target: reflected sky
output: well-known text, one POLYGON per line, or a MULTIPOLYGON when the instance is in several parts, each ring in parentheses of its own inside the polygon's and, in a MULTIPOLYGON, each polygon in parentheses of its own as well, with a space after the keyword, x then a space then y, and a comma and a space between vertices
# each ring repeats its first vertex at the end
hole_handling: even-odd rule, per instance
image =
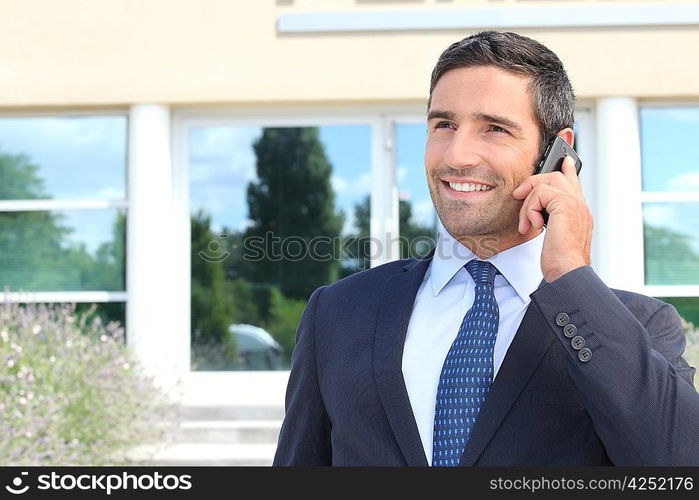
POLYGON ((433 227, 436 215, 428 189, 424 165, 424 158, 427 129, 425 124, 397 124, 396 131, 397 182, 399 189, 399 198, 410 202, 412 206, 413 221, 421 226, 433 227))
MULTIPOLYGON (((246 196, 248 182, 257 181, 253 143, 262 133, 262 127, 198 127, 190 129, 189 137, 190 163, 190 196, 192 213, 203 207, 212 217, 213 231, 221 231, 223 226, 242 231, 248 225, 248 212, 246 196)), ((319 135, 333 168, 331 182, 336 196, 335 207, 345 213, 344 234, 354 231, 354 206, 362 202, 371 190, 371 128, 367 125, 333 125, 319 127, 319 135)), ((411 201, 416 220, 427 225, 433 225, 434 213, 426 184, 423 165, 425 137, 425 126, 421 124, 399 126, 397 145, 398 179, 401 198, 411 201)))
POLYGON ((30 117, 0 118, 0 154, 26 154, 39 168, 37 175, 44 180, 44 190, 51 199, 124 199, 126 195, 126 147, 127 120, 126 116, 79 116, 75 117, 30 117))
POLYGON ((677 233, 687 236, 691 246, 695 252, 699 255, 699 203, 695 202, 653 202, 653 203, 643 203, 643 214, 644 224, 660 228, 665 228, 677 233))
POLYGON ((697 137, 699 137, 699 107, 668 108, 664 107, 641 108, 640 115, 643 176, 643 191, 699 191, 699 150, 696 146, 697 137))

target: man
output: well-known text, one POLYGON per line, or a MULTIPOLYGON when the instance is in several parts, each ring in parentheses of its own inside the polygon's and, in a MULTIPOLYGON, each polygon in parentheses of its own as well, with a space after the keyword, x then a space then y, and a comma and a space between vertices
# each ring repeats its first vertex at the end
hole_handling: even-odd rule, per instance
POLYGON ((532 175, 548 141, 558 135, 573 145, 573 92, 559 58, 539 43, 513 33, 483 32, 453 44, 441 55, 431 77, 425 162, 429 191, 443 227, 436 250, 426 257, 389 263, 320 288, 313 293, 299 325, 275 465, 441 466, 458 465, 699 465, 699 396, 692 385, 694 370, 681 358, 686 340, 674 307, 647 296, 607 288, 590 267, 590 247, 593 222, 570 158, 565 159, 561 172, 532 175), (542 212, 550 214, 545 229, 542 212))

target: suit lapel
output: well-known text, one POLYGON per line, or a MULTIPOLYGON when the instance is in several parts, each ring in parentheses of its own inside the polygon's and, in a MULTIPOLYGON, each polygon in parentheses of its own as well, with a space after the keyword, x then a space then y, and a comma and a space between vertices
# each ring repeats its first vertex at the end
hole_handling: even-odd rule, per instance
POLYGON ((428 465, 413 412, 410 403, 402 372, 402 357, 407 328, 411 316, 415 298, 433 254, 434 250, 426 257, 405 266, 402 272, 388 280, 384 288, 376 323, 374 354, 374 372, 381 400, 390 425, 408 466, 424 466, 428 465))
MULTIPOLYGON (((529 303, 523 319, 509 348, 472 431, 471 436, 461 460, 460 465, 465 466, 472 466, 481 454, 491 439, 507 413, 527 383, 554 338, 550 331, 547 323, 533 303, 529 303)), ((546 281, 542 281, 538 288, 544 285, 546 281)))

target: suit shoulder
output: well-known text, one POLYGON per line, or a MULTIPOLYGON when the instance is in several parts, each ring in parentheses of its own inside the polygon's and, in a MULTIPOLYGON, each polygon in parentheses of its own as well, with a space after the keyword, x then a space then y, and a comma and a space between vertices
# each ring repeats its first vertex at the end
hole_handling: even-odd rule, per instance
POLYGON ((667 304, 666 302, 643 294, 630 291, 610 288, 624 305, 631 311, 642 324, 646 324, 650 317, 667 304))
POLYGON ((324 296, 345 296, 370 291, 377 292, 381 292, 385 283, 392 277, 402 272, 404 267, 413 265, 421 259, 409 258, 388 262, 370 269, 363 270, 343 278, 329 285, 324 288, 324 296))

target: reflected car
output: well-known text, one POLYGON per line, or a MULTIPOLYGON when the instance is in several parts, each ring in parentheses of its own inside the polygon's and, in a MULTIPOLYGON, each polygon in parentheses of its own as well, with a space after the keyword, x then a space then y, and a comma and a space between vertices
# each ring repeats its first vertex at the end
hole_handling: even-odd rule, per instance
POLYGON ((266 369, 271 370, 279 368, 283 351, 282 347, 267 331, 260 327, 248 324, 233 324, 229 326, 229 333, 234 335, 236 342, 238 355, 241 360, 243 369, 266 369))

